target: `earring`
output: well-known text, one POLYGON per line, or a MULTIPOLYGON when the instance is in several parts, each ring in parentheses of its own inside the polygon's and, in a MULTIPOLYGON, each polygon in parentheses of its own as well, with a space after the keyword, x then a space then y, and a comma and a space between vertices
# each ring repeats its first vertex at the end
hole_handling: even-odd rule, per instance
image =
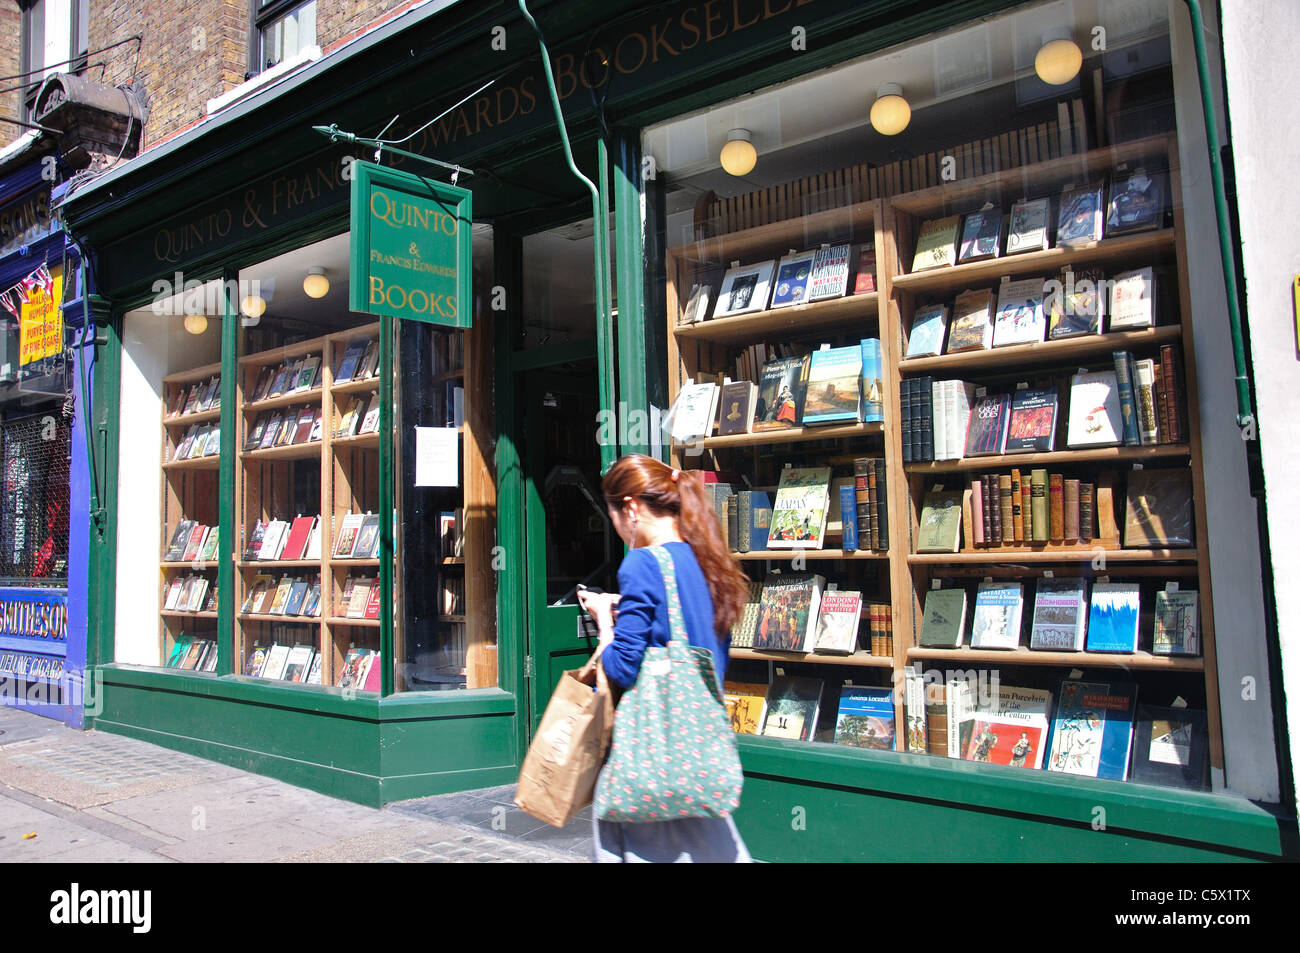
POLYGON ((639 527, 639 519, 633 514, 632 521, 633 531, 631 535, 630 549, 636 549, 637 536, 639 527))

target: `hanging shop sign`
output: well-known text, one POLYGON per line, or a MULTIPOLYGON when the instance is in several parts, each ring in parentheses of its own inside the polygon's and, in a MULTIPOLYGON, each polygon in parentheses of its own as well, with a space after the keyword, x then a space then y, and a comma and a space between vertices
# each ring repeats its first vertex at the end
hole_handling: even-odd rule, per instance
POLYGON ((19 365, 25 366, 62 353, 64 348, 63 318, 60 303, 62 295, 62 271, 56 268, 54 275, 43 265, 8 292, 17 304, 20 336, 19 365))
POLYGON ((466 328, 471 325, 471 194, 467 190, 359 160, 355 163, 352 182, 350 304, 352 310, 466 328))

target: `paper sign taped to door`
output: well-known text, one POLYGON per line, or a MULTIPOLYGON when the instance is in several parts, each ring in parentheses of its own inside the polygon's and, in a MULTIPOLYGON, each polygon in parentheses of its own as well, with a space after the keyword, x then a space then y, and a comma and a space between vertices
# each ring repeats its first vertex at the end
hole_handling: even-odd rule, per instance
POLYGON ((460 431, 455 428, 417 427, 415 429, 415 486, 459 486, 459 461, 460 431))

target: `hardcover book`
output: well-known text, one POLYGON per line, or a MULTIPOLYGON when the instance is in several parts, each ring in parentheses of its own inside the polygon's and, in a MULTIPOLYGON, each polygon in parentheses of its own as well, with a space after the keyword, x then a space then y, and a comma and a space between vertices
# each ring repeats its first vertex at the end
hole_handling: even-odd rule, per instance
POLYGON ((787 467, 782 472, 773 508, 767 543, 768 549, 789 548, 821 549, 823 545, 825 525, 829 508, 830 467, 799 468, 787 467))
POLYGON ((284 610, 284 615, 300 615, 310 585, 305 578, 297 578, 293 583, 284 610))
POLYGON ((1139 170, 1126 177, 1118 178, 1113 183, 1106 221, 1107 234, 1116 234, 1162 227, 1163 221, 1165 182, 1164 172, 1150 173, 1139 170))
POLYGON ((342 384, 352 380, 359 361, 364 351, 367 342, 363 339, 356 339, 348 343, 334 378, 334 384, 342 384))
POLYGON ((967 604, 967 591, 963 588, 933 589, 926 593, 922 626, 919 644, 924 647, 955 648, 962 645, 965 633, 964 626, 967 604))
POLYGON ((822 588, 825 580, 822 576, 807 573, 783 574, 773 572, 768 574, 764 581, 755 631, 753 648, 757 650, 804 652, 811 652, 811 643, 816 630, 822 588))
POLYGON ((771 281, 775 265, 773 259, 758 263, 729 269, 725 274, 714 313, 715 318, 727 317, 764 310, 770 297, 771 281))
POLYGON ((1064 192, 1060 204, 1056 241, 1058 247, 1084 245, 1100 241, 1102 237, 1103 199, 1103 185, 1099 183, 1085 187, 1064 192))
POLYGON ((962 734, 970 739, 965 743, 962 756, 964 760, 1040 770, 1043 765, 1049 732, 1052 695, 1046 690, 999 685, 991 699, 984 701, 977 698, 968 713, 969 729, 963 727, 962 734))
POLYGON ((933 304, 917 308, 914 316, 905 356, 910 359, 928 356, 937 356, 943 352, 943 345, 948 322, 948 307, 943 304, 933 304))
POLYGON ((861 408, 862 349, 859 344, 844 347, 821 349, 812 352, 809 359, 808 375, 801 418, 804 426, 857 422, 860 418, 861 408))
POLYGON ((1140 587, 1138 583, 1120 583, 1098 582, 1093 585, 1086 641, 1087 650, 1091 652, 1111 652, 1132 653, 1138 649, 1138 632, 1140 612, 1140 587))
POLYGON ((1062 682, 1053 722, 1047 770, 1114 780, 1124 780, 1127 774, 1133 731, 1133 720, 1137 691, 1135 683, 1067 681, 1062 682))
POLYGON ((1053 451, 1056 428, 1057 394, 1054 387, 1018 390, 1012 397, 1009 424, 1003 452, 1008 454, 1015 453, 1053 451))
POLYGON ((971 457, 1002 454, 1005 444, 1010 421, 1011 405, 1011 396, 1007 394, 986 395, 977 398, 970 417, 966 439, 964 456, 971 457))
POLYGON ((1155 325, 1155 283, 1153 267, 1143 268, 1118 274, 1111 280, 1110 289, 1109 329, 1113 331, 1149 328, 1155 325))
POLYGON ((976 596, 971 629, 971 647, 975 649, 1016 649, 1020 643, 1021 622, 1023 605, 1023 585, 1018 582, 984 582, 979 585, 976 596))
POLYGON ((1048 314, 1048 338, 1054 340, 1101 332, 1105 302, 1103 273, 1097 268, 1082 269, 1075 271, 1066 268, 1055 282, 1059 286, 1046 296, 1045 303, 1048 314))
POLYGON ((1161 706, 1139 705, 1136 710, 1135 733, 1130 774, 1131 781, 1176 787, 1191 790, 1207 790, 1208 742, 1205 711, 1161 706))
POLYGON ((993 294, 987 289, 962 291, 955 299, 946 352, 953 353, 969 350, 991 348, 993 338, 993 294))
POLYGON ((356 537, 364 519, 364 514, 348 512, 344 517, 339 528, 339 534, 335 544, 333 556, 344 558, 349 557, 356 540, 356 537))
POLYGON ((859 341, 862 360, 861 394, 862 398, 861 417, 862 422, 884 422, 883 381, 883 356, 880 339, 876 338, 864 338, 859 341))
POLYGON ((755 405, 753 430, 757 432, 792 428, 799 425, 798 408, 801 402, 801 383, 803 376, 804 358, 791 357, 771 361, 764 365, 758 388, 758 397, 755 405))
POLYGON ((716 411, 719 389, 714 383, 688 383, 681 388, 666 418, 670 437, 674 442, 683 443, 712 436, 713 422, 716 411))
POLYGON ((891 689, 885 688, 846 685, 841 688, 840 700, 834 735, 834 743, 881 750, 896 750, 895 714, 891 689))
POLYGON ((958 258, 959 263, 995 258, 999 255, 1002 218, 1001 209, 990 207, 967 215, 964 220, 958 258))
POLYGON ((260 677, 270 679, 279 679, 283 676, 291 648, 290 646, 276 643, 268 650, 265 663, 261 669, 260 677))
POLYGON ((1161 590, 1156 592, 1152 654, 1196 656, 1200 654, 1200 643, 1198 605, 1198 592, 1189 590, 1161 590))
POLYGON ((845 296, 848 281, 850 244, 843 244, 816 249, 806 297, 812 302, 845 296))
POLYGON ((771 307, 776 308, 807 303, 808 297, 808 285, 811 277, 815 252, 807 251, 782 257, 776 269, 776 276, 773 283, 771 307))
POLYGON ((379 538, 379 514, 367 513, 363 518, 350 554, 351 558, 375 558, 378 552, 379 538))
POLYGON ((956 246, 960 217, 955 215, 928 221, 922 225, 917 241, 917 245, 912 268, 913 273, 955 264, 957 251, 956 246))
POLYGON ((751 381, 733 381, 722 385, 719 404, 718 433, 723 436, 747 433, 752 425, 754 410, 758 392, 757 385, 751 381))
POLYGON ((282 680, 298 683, 303 680, 310 665, 312 656, 315 648, 307 645, 295 645, 290 650, 286 659, 284 671, 281 676, 282 680))
POLYGON ((939 488, 925 494, 918 528, 917 553, 938 552, 956 553, 959 549, 961 540, 962 493, 939 488))
POLYGON ((182 519, 177 525, 164 556, 164 561, 181 561, 196 522, 182 519))
POLYGON ((1045 250, 1049 243, 1049 225, 1050 199, 1044 198, 1018 201, 1012 206, 1007 243, 1007 254, 1045 250))
POLYGON ((724 682, 724 702, 729 720, 733 731, 738 734, 757 735, 762 727, 768 686, 764 683, 746 683, 724 682))
POLYGON ((201 561, 210 561, 216 558, 219 542, 219 527, 214 525, 206 535, 197 558, 201 561))
POLYGON ((849 655, 857 651, 860 616, 862 603, 861 592, 836 590, 823 593, 818 613, 818 619, 813 651, 817 653, 849 655))
POLYGON ((876 257, 874 245, 869 243, 860 247, 854 290, 854 294, 872 293, 876 291, 876 257))
POLYGON ((752 648, 759 615, 763 585, 760 581, 749 579, 746 600, 742 610, 731 630, 731 648, 752 648))
POLYGON ((1003 280, 999 288, 997 311, 994 324, 993 347, 1043 342, 1046 330, 1046 322, 1043 309, 1044 281, 1039 277, 1017 280, 1003 280))
POLYGON ((1132 470, 1127 476, 1127 492, 1125 513, 1124 544, 1125 548, 1151 548, 1188 547, 1194 545, 1192 484, 1190 470, 1184 468, 1132 470))
POLYGON ((292 387, 292 391, 310 390, 316 383, 320 361, 320 355, 306 357, 299 368, 292 387))
POLYGON ((1123 428, 1116 375, 1113 370, 1076 374, 1071 377, 1067 445, 1073 448, 1117 446, 1123 444, 1123 428))
POLYGON ((768 690, 766 707, 761 734, 766 736, 795 739, 805 741, 812 740, 817 726, 823 683, 819 678, 777 676, 768 690))
POLYGON ((363 689, 365 677, 368 670, 373 650, 354 646, 348 649, 337 683, 337 687, 346 688, 363 689))
POLYGON ((1030 640, 1030 649, 1057 651, 1082 651, 1085 643, 1085 630, 1087 615, 1087 581, 1075 578, 1042 579, 1037 582, 1030 640))

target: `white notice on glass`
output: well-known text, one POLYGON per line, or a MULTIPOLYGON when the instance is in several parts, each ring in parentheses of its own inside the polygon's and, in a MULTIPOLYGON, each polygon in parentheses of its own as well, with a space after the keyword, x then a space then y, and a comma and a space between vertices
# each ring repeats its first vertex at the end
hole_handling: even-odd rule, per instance
POLYGON ((415 486, 458 486, 460 432, 454 428, 417 427, 415 429, 415 486))

